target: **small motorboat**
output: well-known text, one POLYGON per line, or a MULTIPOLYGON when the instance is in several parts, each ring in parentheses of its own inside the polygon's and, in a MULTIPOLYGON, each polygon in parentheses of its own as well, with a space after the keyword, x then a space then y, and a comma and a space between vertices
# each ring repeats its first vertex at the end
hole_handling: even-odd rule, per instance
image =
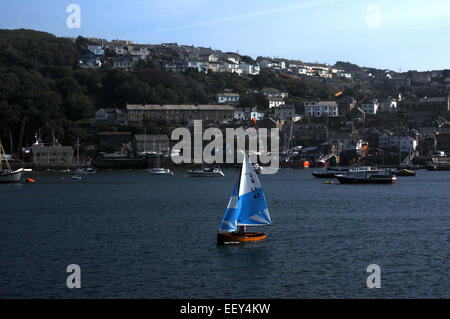
POLYGON ((199 170, 187 170, 187 172, 190 177, 223 177, 225 176, 221 169, 219 168, 215 168, 209 167, 211 168, 203 168, 199 170))
POLYGON ((81 180, 82 179, 80 175, 73 175, 71 178, 75 180, 81 180))
POLYGON ((149 170, 149 174, 154 175, 173 175, 173 173, 170 169, 158 168, 153 168, 149 170))
POLYGON ((405 168, 399 168, 401 169, 394 170, 393 173, 397 176, 415 176, 416 174, 417 173, 413 171, 405 168))
POLYGON ((90 174, 95 174, 96 172, 96 170, 90 167, 87 167, 83 168, 79 168, 75 171, 77 175, 78 174, 85 174, 83 175, 90 174))

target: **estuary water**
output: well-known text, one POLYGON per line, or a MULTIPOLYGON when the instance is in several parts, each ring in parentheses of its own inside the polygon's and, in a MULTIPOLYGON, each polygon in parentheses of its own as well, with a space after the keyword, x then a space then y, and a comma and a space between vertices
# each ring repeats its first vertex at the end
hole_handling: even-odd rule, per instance
POLYGON ((224 178, 188 178, 181 169, 172 176, 152 176, 144 170, 124 171, 99 171, 78 181, 63 173, 42 173, 28 175, 37 181, 33 184, 0 185, 0 298, 450 298, 450 172, 417 171, 417 177, 398 177, 396 185, 357 185, 325 184, 325 180, 310 177, 312 170, 280 170, 276 175, 259 175, 267 200, 273 224, 263 230, 269 235, 266 241, 251 244, 216 246, 216 233, 239 173, 237 169, 228 169, 224 178), (66 267, 75 263, 81 267, 81 289, 68 289, 66 267), (369 289, 365 283, 369 274, 365 270, 372 263, 381 267, 381 288, 369 289))

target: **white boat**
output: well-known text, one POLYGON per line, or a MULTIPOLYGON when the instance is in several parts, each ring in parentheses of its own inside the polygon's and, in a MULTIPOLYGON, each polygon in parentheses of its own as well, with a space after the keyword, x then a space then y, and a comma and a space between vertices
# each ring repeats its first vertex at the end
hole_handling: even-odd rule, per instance
POLYGON ((18 183, 20 182, 22 178, 23 168, 21 168, 14 171, 8 169, 0 171, 0 183, 18 183))
POLYGON ((173 172, 169 169, 160 168, 156 167, 149 170, 149 173, 153 175, 173 175, 173 172))
POLYGON ((223 177, 225 176, 223 172, 222 172, 220 168, 203 168, 199 170, 187 170, 188 175, 191 177, 223 177))
POLYGON ((22 168, 13 171, 8 161, 8 159, 1 143, 0 141, 0 183, 19 183, 21 180, 24 169, 22 168), (6 167, 3 167, 3 161, 5 161, 6 167))
POLYGON ((81 180, 82 179, 80 175, 74 175, 73 174, 72 179, 78 180, 81 180))
POLYGON ((90 167, 86 167, 88 168, 80 168, 75 171, 76 174, 95 174, 96 172, 96 170, 90 167))

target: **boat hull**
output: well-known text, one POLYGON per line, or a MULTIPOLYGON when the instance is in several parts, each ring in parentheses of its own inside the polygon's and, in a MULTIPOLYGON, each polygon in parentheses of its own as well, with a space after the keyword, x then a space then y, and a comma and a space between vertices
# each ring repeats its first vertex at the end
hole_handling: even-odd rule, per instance
POLYGON ((18 183, 20 182, 22 178, 23 168, 22 168, 15 171, 8 173, 0 174, 0 183, 18 183))
POLYGON ((325 173, 313 172, 312 175, 317 178, 334 178, 336 174, 334 173, 325 173))
POLYGON ((261 232, 247 232, 243 233, 235 232, 232 232, 228 233, 218 233, 217 236, 217 243, 219 244, 234 243, 244 243, 261 241, 267 237, 267 235, 261 232))
POLYGON ((337 175, 336 177, 340 183, 345 184, 394 184, 396 181, 396 176, 388 177, 367 178, 360 178, 347 176, 337 175))

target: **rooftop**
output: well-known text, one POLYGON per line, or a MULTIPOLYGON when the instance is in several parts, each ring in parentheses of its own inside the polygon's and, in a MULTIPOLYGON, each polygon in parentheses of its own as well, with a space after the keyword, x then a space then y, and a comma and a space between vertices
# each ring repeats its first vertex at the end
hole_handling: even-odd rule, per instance
POLYGON ((235 107, 228 105, 215 105, 211 104, 205 105, 154 105, 156 104, 150 105, 132 104, 127 105, 127 110, 143 110, 141 111, 159 110, 163 111, 166 110, 202 110, 200 111, 214 110, 233 111, 235 107))

